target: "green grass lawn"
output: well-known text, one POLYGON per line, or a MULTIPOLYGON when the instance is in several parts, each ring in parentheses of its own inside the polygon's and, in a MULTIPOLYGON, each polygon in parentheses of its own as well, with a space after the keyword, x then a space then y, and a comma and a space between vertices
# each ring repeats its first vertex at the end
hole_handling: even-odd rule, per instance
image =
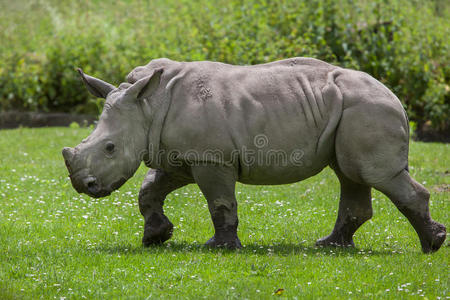
MULTIPOLYGON (((374 217, 355 234, 356 249, 314 248, 315 240, 331 232, 337 213, 339 190, 338 182, 330 168, 301 183, 279 186, 253 186, 239 185, 237 189, 240 222, 239 233, 244 248, 238 251, 208 250, 201 245, 214 234, 206 203, 197 186, 190 185, 169 195, 165 207, 167 215, 175 226, 173 238, 162 246, 147 248, 141 246, 143 223, 137 204, 137 195, 146 170, 143 166, 130 181, 109 197, 96 199, 77 194, 70 184, 61 154, 62 146, 75 146, 89 133, 89 129, 52 128, 7 130, 0 131, 0 299, 84 299, 209 298, 267 299, 276 297, 299 298, 406 299, 410 298, 449 299, 449 264, 450 250, 448 241, 436 254, 422 255, 418 238, 411 226, 388 199, 378 192, 373 193, 374 217), (285 289, 280 295, 273 295, 277 289, 285 289)), ((434 219, 449 226, 450 146, 446 144, 411 143, 410 166, 412 175, 431 191, 431 212, 434 219)))

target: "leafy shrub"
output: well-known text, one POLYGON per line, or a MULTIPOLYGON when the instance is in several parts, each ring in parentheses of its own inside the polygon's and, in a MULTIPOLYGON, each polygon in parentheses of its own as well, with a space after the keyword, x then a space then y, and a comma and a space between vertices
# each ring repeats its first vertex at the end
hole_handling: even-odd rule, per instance
POLYGON ((137 1, 111 1, 69 2, 52 0, 32 1, 18 0, 4 4, 5 8, 0 14, 0 61, 0 111, 9 109, 92 113, 98 111, 98 101, 87 94, 75 71, 75 67, 82 67, 85 72, 116 84, 135 66, 145 64, 153 58, 168 57, 177 60, 215 60, 236 64, 255 64, 295 56, 315 57, 341 66, 362 70, 369 73, 392 89, 403 102, 410 117, 419 127, 429 121, 435 129, 444 130, 449 127, 449 83, 450 73, 449 58, 450 14, 446 0, 378 0, 374 1, 288 0, 275 1, 265 0, 228 0, 206 1, 174 0, 145 2, 137 1))

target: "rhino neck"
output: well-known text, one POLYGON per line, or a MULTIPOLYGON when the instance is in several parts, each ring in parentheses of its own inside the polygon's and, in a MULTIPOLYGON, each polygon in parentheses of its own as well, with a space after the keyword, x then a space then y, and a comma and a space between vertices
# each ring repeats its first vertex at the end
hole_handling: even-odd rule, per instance
POLYGON ((148 125, 147 144, 147 154, 143 159, 146 166, 153 168, 162 168, 162 160, 164 156, 160 149, 161 135, 165 120, 171 104, 172 90, 175 84, 184 76, 184 72, 178 72, 162 85, 161 86, 157 93, 147 104, 143 111, 144 111, 145 121, 148 125))
POLYGON ((155 110, 151 117, 146 119, 147 124, 149 124, 148 128, 147 137, 147 154, 143 161, 147 167, 156 168, 160 167, 160 160, 161 155, 159 154, 160 150, 161 133, 163 126, 166 114, 170 105, 170 97, 162 97, 164 98, 159 108, 155 110))

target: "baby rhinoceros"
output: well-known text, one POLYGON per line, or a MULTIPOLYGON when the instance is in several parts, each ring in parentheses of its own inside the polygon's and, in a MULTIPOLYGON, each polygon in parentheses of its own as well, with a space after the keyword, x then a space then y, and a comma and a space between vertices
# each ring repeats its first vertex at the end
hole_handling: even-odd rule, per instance
POLYGON ((432 252, 438 250, 446 238, 445 226, 431 219, 429 208, 429 192, 411 177, 408 171, 409 126, 407 116, 398 98, 381 83, 366 73, 342 68, 312 58, 292 58, 265 64, 250 66, 236 66, 215 62, 178 62, 167 59, 155 59, 145 66, 135 68, 118 88, 101 80, 79 72, 87 88, 94 96, 106 99, 102 114, 94 131, 75 148, 64 148, 63 153, 73 187, 79 192, 94 197, 107 196, 131 178, 143 160, 149 169, 139 193, 139 208, 145 220, 143 244, 147 246, 164 242, 172 236, 173 225, 163 213, 164 198, 171 192, 190 183, 196 183, 206 198, 216 234, 205 244, 212 247, 242 247, 237 234, 238 221, 235 182, 258 185, 286 184, 301 181, 318 173, 328 165, 333 169, 340 181, 341 193, 337 221, 331 234, 317 241, 318 246, 353 246, 353 233, 372 216, 371 195, 372 187, 387 195, 413 226, 419 237, 423 252, 432 252))

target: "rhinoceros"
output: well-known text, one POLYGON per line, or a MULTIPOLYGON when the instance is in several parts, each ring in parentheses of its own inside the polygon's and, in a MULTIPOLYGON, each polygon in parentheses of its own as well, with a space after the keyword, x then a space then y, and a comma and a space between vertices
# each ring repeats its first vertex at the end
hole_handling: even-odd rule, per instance
POLYGON ((87 88, 94 96, 107 99, 96 127, 90 135, 74 148, 65 147, 62 151, 73 187, 79 192, 94 197, 105 197, 132 177, 143 160, 149 169, 141 187, 138 198, 139 208, 145 222, 142 243, 146 246, 162 243, 172 236, 173 226, 164 213, 163 206, 166 196, 173 191, 191 183, 196 183, 206 198, 216 234, 205 243, 211 247, 240 248, 241 244, 237 234, 238 221, 235 182, 257 185, 270 185, 294 183, 315 175, 329 165, 340 180, 340 199, 337 220, 331 234, 316 241, 318 246, 354 246, 353 235, 360 226, 372 217, 371 187, 385 194, 407 218, 417 233, 424 253, 437 251, 446 239, 446 227, 431 218, 429 210, 429 193, 426 188, 412 178, 408 170, 409 126, 407 116, 399 99, 381 83, 366 73, 339 67, 311 58, 293 58, 252 66, 237 66, 211 61, 179 62, 163 58, 150 61, 147 65, 136 67, 118 87, 78 71, 87 88))

